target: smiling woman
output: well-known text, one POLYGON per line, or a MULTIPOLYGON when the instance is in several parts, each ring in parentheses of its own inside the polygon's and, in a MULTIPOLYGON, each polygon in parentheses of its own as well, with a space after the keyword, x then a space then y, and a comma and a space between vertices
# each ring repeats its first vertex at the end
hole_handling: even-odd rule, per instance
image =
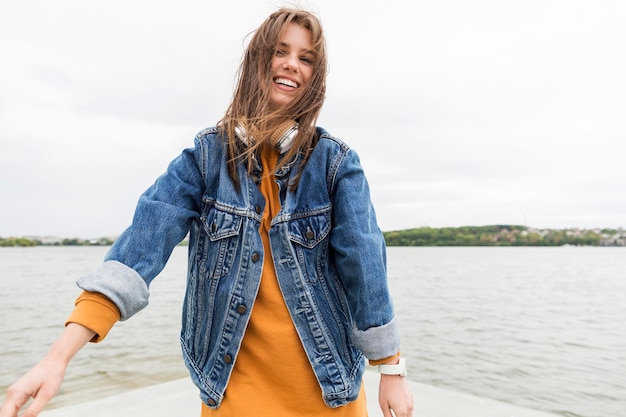
POLYGON ((34 400, 26 413, 35 416, 61 386, 69 360, 87 343, 102 341, 118 320, 127 320, 148 305, 150 284, 164 268, 177 244, 189 236, 187 284, 183 302, 181 341, 183 359, 202 401, 201 416, 255 415, 259 417, 280 415, 354 417, 367 416, 363 379, 366 358, 380 369, 379 400, 384 415, 412 416, 413 396, 406 381, 405 359, 399 357, 400 336, 387 283, 385 241, 378 226, 365 175, 355 151, 316 124, 325 95, 327 63, 324 38, 320 22, 312 13, 295 9, 279 9, 262 23, 246 48, 233 98, 223 118, 214 126, 197 133, 194 147, 184 150, 140 197, 131 225, 117 238, 101 266, 77 280, 82 291, 65 329, 44 359, 9 389, 0 417, 14 417, 31 396, 34 400))
MULTIPOLYGON (((238 144, 237 130, 242 128, 253 137, 272 137, 279 126, 288 121, 288 125, 298 127, 293 145, 282 153, 279 165, 286 161, 292 161, 298 154, 302 154, 302 163, 307 161, 317 136, 315 125, 325 98, 326 91, 327 57, 325 40, 321 24, 318 19, 308 13, 289 15, 275 13, 255 32, 244 54, 234 96, 224 118, 219 124, 228 132, 230 162, 229 172, 234 181, 238 181, 236 163, 242 155, 246 160, 249 174, 255 168, 253 157, 262 141, 253 141, 242 151, 238 144)), ((292 180, 293 185, 297 185, 301 174, 297 173, 292 180)))

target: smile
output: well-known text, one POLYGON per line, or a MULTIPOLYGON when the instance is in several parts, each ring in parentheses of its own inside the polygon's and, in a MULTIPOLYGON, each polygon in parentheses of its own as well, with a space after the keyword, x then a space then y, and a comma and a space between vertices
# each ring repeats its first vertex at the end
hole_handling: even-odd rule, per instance
POLYGON ((298 88, 299 86, 299 84, 291 80, 290 80, 283 78, 276 78, 274 81, 275 83, 286 86, 294 88, 298 88))

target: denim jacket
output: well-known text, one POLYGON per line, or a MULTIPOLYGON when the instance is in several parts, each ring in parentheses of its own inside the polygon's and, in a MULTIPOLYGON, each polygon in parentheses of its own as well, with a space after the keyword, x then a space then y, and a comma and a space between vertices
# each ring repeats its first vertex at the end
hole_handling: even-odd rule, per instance
POLYGON ((281 210, 272 221, 269 233, 272 254, 264 253, 259 229, 265 201, 258 187, 258 176, 248 174, 243 163, 238 166, 240 185, 237 190, 228 173, 226 148, 218 128, 202 130, 195 138, 195 147, 184 150, 180 156, 171 162, 167 170, 140 198, 131 225, 116 241, 106 256, 104 264, 92 273, 79 278, 78 285, 85 290, 104 294, 118 306, 124 321, 147 305, 150 283, 164 267, 174 247, 189 234, 187 289, 183 306, 181 341, 184 360, 204 402, 214 408, 220 405, 239 350, 259 286, 264 256, 272 256, 283 297, 328 406, 337 407, 357 398, 364 369, 364 358, 377 359, 391 356, 399 351, 399 335, 386 282, 386 263, 384 239, 377 225, 366 179, 357 155, 344 143, 317 127, 319 140, 302 170, 299 185, 295 191, 288 187, 289 180, 300 168, 297 162, 281 168, 275 175, 280 190, 281 210))

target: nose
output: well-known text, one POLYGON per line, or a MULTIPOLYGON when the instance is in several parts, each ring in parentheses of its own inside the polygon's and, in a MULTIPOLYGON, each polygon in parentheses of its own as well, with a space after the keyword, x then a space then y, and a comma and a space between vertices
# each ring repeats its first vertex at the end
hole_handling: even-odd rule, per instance
POLYGON ((291 55, 287 55, 283 63, 283 68, 286 70, 297 72, 298 70, 299 61, 297 56, 291 55))

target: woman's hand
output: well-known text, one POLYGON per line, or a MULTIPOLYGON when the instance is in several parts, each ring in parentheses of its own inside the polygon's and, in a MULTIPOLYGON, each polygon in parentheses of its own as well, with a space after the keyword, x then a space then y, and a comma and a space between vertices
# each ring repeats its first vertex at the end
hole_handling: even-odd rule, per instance
POLYGON ((381 375, 379 390, 379 403, 383 413, 384 417, 391 417, 395 414, 396 417, 409 417, 413 415, 413 410, 414 406, 412 393, 404 377, 397 375, 381 375), (393 415, 391 412, 393 409, 393 415))
POLYGON ((95 332, 79 324, 71 323, 66 326, 64 331, 51 348, 48 354, 34 367, 8 389, 5 402, 0 409, 0 417, 17 417, 20 409, 32 398, 34 400, 23 413, 21 417, 35 417, 41 412, 43 408, 58 391, 63 381, 68 364, 75 354, 88 342, 95 336, 95 332))
POLYGON ((51 359, 46 357, 8 389, 5 402, 0 410, 0 417, 17 417, 20 409, 33 397, 34 400, 22 415, 24 417, 35 417, 41 412, 43 408, 58 391, 63 381, 67 365, 61 361, 51 359))

